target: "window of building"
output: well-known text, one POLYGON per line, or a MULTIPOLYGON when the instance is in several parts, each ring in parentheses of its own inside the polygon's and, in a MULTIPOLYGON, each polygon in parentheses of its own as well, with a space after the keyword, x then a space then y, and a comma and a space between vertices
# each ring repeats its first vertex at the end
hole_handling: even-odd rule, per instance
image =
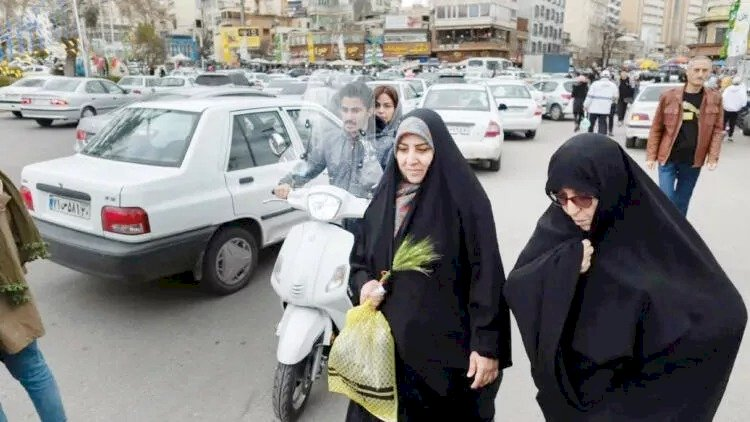
POLYGON ((480 4, 480 16, 485 16, 483 17, 490 16, 490 4, 486 3, 482 4, 480 4))
POLYGON ((533 42, 531 44, 531 51, 532 53, 536 53, 536 44, 537 43, 533 42))
POLYGON ((446 17, 446 8, 445 6, 441 6, 437 8, 437 18, 441 19, 445 19, 446 17))
POLYGON ((511 19, 516 19, 517 17, 517 10, 515 9, 511 9, 510 11, 510 15, 511 19))
POLYGON ((477 4, 473 4, 468 6, 468 13, 469 17, 474 18, 479 17, 479 5, 477 4))
POLYGON ((728 28, 716 28, 715 38, 714 42, 717 43, 723 43, 725 39, 726 34, 728 30, 728 28))
POLYGON ((539 17, 540 15, 540 9, 539 5, 536 5, 535 8, 534 17, 539 17))
POLYGON ((466 18, 467 16, 467 5, 459 5, 458 8, 458 13, 457 17, 460 18, 466 18))
POLYGON ((550 10, 548 9, 546 10, 545 11, 545 19, 548 20, 549 20, 550 16, 550 10))
POLYGON ((548 29, 549 29, 546 25, 543 30, 543 37, 546 38, 549 36, 549 32, 548 29))

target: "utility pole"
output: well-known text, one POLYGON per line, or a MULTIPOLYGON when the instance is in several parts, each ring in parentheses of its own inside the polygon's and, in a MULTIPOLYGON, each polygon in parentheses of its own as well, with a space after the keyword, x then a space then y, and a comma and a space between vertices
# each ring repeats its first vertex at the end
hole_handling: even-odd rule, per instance
POLYGON ((240 27, 244 27, 246 23, 245 16, 245 0, 240 0, 240 27))
POLYGON ((90 62, 87 51, 85 39, 85 33, 82 29, 82 27, 78 10, 78 0, 72 0, 73 12, 79 40, 78 45, 82 53, 82 59, 85 77, 89 77, 90 73, 90 62))
POLYGON ((109 11, 110 35, 111 43, 113 44, 115 43, 114 30, 114 0, 109 0, 109 11))

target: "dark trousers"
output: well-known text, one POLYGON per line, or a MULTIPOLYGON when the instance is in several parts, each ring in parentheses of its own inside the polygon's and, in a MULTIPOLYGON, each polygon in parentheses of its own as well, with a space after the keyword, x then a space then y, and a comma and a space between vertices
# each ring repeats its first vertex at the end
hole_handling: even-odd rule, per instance
POLYGON ((589 119, 591 123, 588 130, 589 133, 593 133, 594 125, 596 124, 598 128, 597 133, 607 135, 607 120, 610 115, 604 114, 597 114, 589 113, 589 119))
POLYGON ((734 112, 724 111, 724 120, 726 125, 727 123, 728 127, 728 135, 731 139, 733 136, 734 130, 737 123, 738 116, 738 112, 734 112))
POLYGON ((673 163, 669 162, 659 166, 659 185, 661 190, 665 193, 672 203, 674 203, 683 215, 686 215, 693 191, 698 179, 701 169, 692 167, 692 164, 682 163, 673 163))
POLYGON ((610 108, 610 112, 608 118, 608 127, 609 133, 612 133, 613 129, 614 116, 615 116, 617 109, 617 104, 613 103, 612 103, 610 108))
POLYGON ((576 130, 580 127, 580 123, 585 115, 584 106, 583 108, 584 99, 574 99, 573 111, 574 117, 575 126, 576 130))
POLYGON ((622 123, 624 119, 627 110, 628 104, 627 102, 620 100, 617 105, 617 110, 618 122, 622 123))

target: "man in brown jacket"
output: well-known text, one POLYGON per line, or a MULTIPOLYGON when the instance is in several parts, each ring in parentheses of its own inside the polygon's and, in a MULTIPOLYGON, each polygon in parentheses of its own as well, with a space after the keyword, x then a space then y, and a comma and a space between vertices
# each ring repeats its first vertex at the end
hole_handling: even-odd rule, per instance
MULTIPOLYGON (((12 375, 23 385, 35 407, 42 422, 66 422, 66 417, 57 384, 35 340, 45 334, 42 322, 25 279, 25 263, 45 256, 44 244, 33 222, 25 208, 20 194, 6 175, 0 170, 0 360, 12 375)), ((8 421, 0 405, 0 422, 8 421)))
POLYGON ((712 62, 707 57, 699 56, 690 60, 687 70, 687 82, 685 86, 668 90, 661 95, 647 143, 647 168, 654 169, 659 162, 659 184, 661 189, 678 208, 685 216, 702 167, 707 163, 709 170, 714 170, 718 163, 724 128, 721 94, 716 91, 704 88, 704 83, 710 74, 712 62))

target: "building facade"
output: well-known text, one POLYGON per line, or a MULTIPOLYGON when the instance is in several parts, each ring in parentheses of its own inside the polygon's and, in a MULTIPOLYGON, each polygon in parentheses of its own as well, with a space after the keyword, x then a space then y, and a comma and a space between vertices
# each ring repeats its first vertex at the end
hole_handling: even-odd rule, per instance
POLYGON ((511 38, 515 35, 517 23, 517 2, 508 0, 469 0, 464 3, 459 3, 454 0, 433 0, 434 15, 432 35, 432 47, 433 55, 439 59, 450 62, 457 62, 470 57, 498 57, 511 58, 511 38))
POLYGON ((714 59, 718 59, 727 33, 729 30, 729 11, 733 1, 731 0, 720 0, 716 1, 708 1, 706 4, 704 14, 693 22, 698 32, 698 38, 696 43, 688 45, 690 52, 690 56, 704 55, 714 59))
POLYGON ((693 22, 700 17, 706 4, 706 0, 622 0, 622 21, 628 31, 638 34, 644 45, 647 53, 680 54, 687 54, 687 45, 696 43, 698 39, 698 31, 693 22))
POLYGON ((616 31, 619 24, 620 16, 619 9, 616 10, 617 5, 610 0, 567 0, 564 26, 565 32, 569 33, 568 51, 572 54, 573 59, 577 64, 589 66, 595 63, 601 64, 603 60, 603 51, 602 47, 605 34, 616 31))
POLYGON ((529 20, 528 28, 529 34, 527 49, 527 53, 535 54, 544 53, 559 53, 563 51, 563 35, 565 19, 565 10, 570 0, 531 0, 523 3, 519 8, 519 12, 521 16, 529 20))
POLYGON ((432 53, 430 22, 430 11, 425 9, 404 10, 400 15, 386 15, 383 22, 382 49, 384 60, 391 60, 402 58, 406 60, 418 60, 422 62, 428 61, 432 53))

